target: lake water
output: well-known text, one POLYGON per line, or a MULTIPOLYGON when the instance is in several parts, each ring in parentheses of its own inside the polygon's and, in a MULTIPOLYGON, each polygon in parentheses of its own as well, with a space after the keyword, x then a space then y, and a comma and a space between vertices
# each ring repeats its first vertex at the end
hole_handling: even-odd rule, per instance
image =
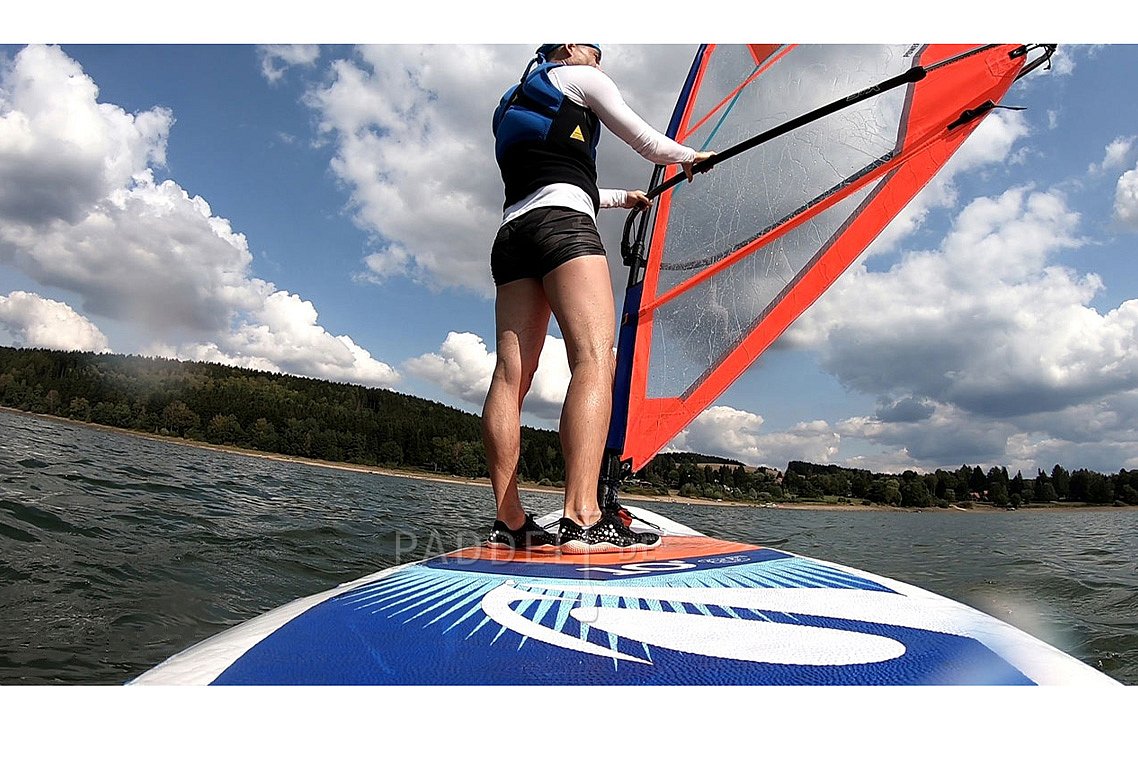
MULTIPOLYGON (((282 604, 380 569, 479 541, 493 514, 488 488, 347 471, 231 454, 0 411, 0 684, 120 684, 207 636, 282 604)), ((1138 511, 894 512, 844 512, 653 504, 650 508, 711 535, 765 545, 845 564, 914 584, 991 613, 1068 652, 1126 684, 1138 684, 1138 511)), ((540 513, 560 507, 555 494, 528 495, 530 509, 540 513)))

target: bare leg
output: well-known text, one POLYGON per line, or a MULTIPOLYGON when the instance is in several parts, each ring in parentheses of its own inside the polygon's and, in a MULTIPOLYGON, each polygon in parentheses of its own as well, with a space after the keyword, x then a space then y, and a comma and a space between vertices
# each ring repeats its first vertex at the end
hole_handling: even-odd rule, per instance
POLYGON ((513 530, 519 529, 526 520, 517 485, 517 468, 520 452, 520 412, 524 398, 530 387, 544 343, 551 311, 541 283, 533 279, 522 279, 499 286, 496 298, 496 344, 497 360, 482 414, 482 434, 497 510, 497 517, 513 530))
POLYGON ((614 300, 606 256, 591 255, 571 259, 546 275, 543 282, 547 299, 565 340, 571 378, 561 416, 560 434, 566 467, 565 516, 582 525, 593 525, 600 517, 597 489, 611 411, 612 385, 615 366, 613 347, 615 327, 614 300))

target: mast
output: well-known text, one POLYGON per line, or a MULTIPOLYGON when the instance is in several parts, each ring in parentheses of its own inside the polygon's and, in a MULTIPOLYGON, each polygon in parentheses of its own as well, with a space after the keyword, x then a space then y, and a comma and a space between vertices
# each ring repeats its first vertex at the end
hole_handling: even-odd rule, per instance
MULTIPOLYGON (((631 383, 632 355, 636 342, 636 331, 643 284, 644 270, 648 260, 644 255, 644 238, 648 225, 648 215, 643 213, 634 233, 631 225, 635 218, 632 214, 626 224, 621 246, 623 262, 629 269, 624 302, 619 320, 618 339, 609 431, 598 486, 598 503, 603 511, 615 511, 619 509, 617 498, 620 483, 631 471, 631 465, 621 460, 627 423, 628 403, 631 383)), ((663 166, 657 166, 653 172, 650 187, 656 187, 663 170, 663 166)))
MULTIPOLYGON (((632 355, 636 342, 636 333, 646 260, 643 244, 648 225, 648 214, 640 214, 640 223, 633 232, 634 216, 630 214, 621 243, 622 260, 629 269, 624 302, 619 320, 618 340, 609 431, 598 486, 598 503, 603 511, 615 511, 619 508, 617 497, 620 483, 631 471, 631 466, 621 460, 627 423, 628 403, 631 383, 632 355)), ((664 168, 658 165, 653 172, 649 187, 656 187, 664 168)))
MULTIPOLYGON (((627 424, 628 405, 631 386, 632 356, 636 343, 636 332, 646 261, 644 241, 649 225, 650 215, 634 208, 630 213, 625 224, 621 244, 622 263, 629 268, 624 304, 620 315, 610 425, 598 485, 598 503, 603 511, 618 511, 618 486, 631 471, 631 465, 621 460, 627 424), (640 224, 633 226, 638 218, 640 224)), ((708 44, 701 44, 697 49, 681 92, 673 111, 666 134, 674 140, 678 132, 687 101, 694 88, 703 60, 709 51, 708 44)), ((649 197, 654 197, 664 190, 659 184, 665 167, 657 164, 653 170, 649 183, 649 197)))

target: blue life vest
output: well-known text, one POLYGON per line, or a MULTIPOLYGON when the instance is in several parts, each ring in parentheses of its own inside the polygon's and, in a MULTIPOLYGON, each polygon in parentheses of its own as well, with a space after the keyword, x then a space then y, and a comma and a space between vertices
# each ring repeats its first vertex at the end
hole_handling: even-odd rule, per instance
POLYGON ((548 71, 562 63, 544 63, 535 67, 525 80, 506 91, 493 117, 493 130, 496 140, 496 157, 505 186, 504 208, 516 203, 540 188, 553 183, 568 183, 582 188, 591 198, 595 209, 599 209, 599 192, 597 186, 596 147, 600 137, 599 119, 592 111, 571 101, 549 80, 548 71))

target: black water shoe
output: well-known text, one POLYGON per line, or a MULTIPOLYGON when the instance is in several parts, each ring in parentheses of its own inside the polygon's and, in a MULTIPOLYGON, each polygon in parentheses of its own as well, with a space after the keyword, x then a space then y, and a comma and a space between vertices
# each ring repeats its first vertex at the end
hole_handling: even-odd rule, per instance
POLYGON ((616 511, 605 511, 598 522, 591 526, 586 527, 579 525, 570 518, 562 517, 558 528, 557 543, 562 553, 583 554, 648 549, 652 549, 660 545, 662 539, 658 534, 647 532, 639 533, 631 530, 623 521, 616 511))
POLYGON ((556 537, 535 522, 532 515, 527 513, 525 522, 518 530, 511 530, 502 520, 495 520, 494 524, 486 541, 487 545, 494 547, 504 547, 512 549, 553 545, 556 537))

